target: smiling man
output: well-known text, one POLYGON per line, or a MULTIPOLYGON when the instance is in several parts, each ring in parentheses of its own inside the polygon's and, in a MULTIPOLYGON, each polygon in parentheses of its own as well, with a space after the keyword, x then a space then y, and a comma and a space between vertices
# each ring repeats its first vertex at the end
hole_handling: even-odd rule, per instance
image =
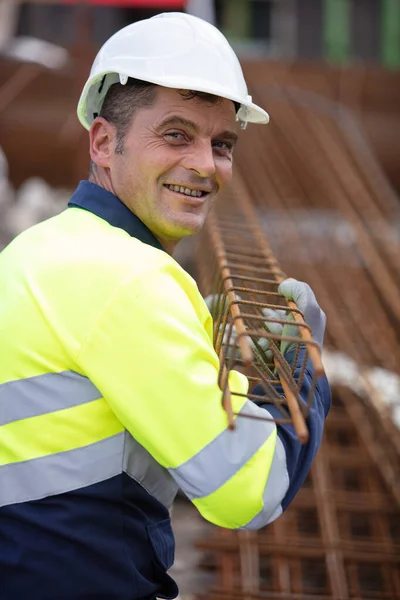
MULTIPOLYGON (((243 396, 231 396, 237 416, 235 431, 229 431, 218 385, 219 361, 213 347, 211 315, 192 278, 170 256, 179 240, 200 230, 215 199, 232 176, 232 158, 240 124, 268 122, 268 113, 251 102, 237 57, 222 34, 206 22, 180 13, 170 13, 136 23, 116 33, 100 50, 79 102, 78 117, 90 136, 91 171, 89 181, 81 182, 63 213, 22 233, 0 255, 0 600, 148 600, 177 597, 178 588, 167 572, 174 561, 174 540, 168 512, 179 486, 206 519, 222 527, 256 529, 267 525, 285 510, 303 482, 319 444, 330 401, 329 386, 324 378, 319 379, 309 420, 310 442, 301 447, 291 426, 274 424, 273 420, 240 418, 242 412, 264 417, 275 409, 267 404, 260 408, 245 398, 249 384, 243 375, 232 370, 230 382, 243 396)), ((308 285, 289 279, 280 286, 283 294, 296 300, 321 347, 326 319, 308 285)), ((304 374, 302 391, 307 397, 312 377, 310 364, 304 374)), ((287 359, 292 363, 295 354, 287 350, 287 359)))
POLYGON ((237 139, 235 106, 232 101, 205 93, 167 88, 132 79, 124 86, 114 84, 90 130, 91 154, 93 166, 91 178, 93 182, 116 195, 154 234, 168 253, 172 254, 177 241, 200 230, 218 192, 231 179, 233 150, 237 139), (132 102, 126 109, 126 120, 120 115, 121 96, 125 101, 131 96, 132 102), (146 105, 141 109, 134 102, 139 90, 146 105), (119 119, 116 127, 114 116, 116 111, 119 119), (131 115, 135 106, 135 116, 131 115))

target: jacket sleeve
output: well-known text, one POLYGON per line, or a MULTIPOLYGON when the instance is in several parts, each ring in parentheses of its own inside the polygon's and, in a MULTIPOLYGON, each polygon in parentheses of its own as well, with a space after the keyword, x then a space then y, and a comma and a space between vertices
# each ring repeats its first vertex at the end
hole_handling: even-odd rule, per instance
MULTIPOLYGON (((278 436, 275 423, 271 421, 241 418, 240 412, 265 415, 264 409, 247 400, 247 378, 234 370, 230 376, 231 389, 245 396, 232 395, 233 408, 238 414, 235 431, 228 430, 226 414, 221 405, 221 394, 217 382, 219 363, 212 344, 211 317, 192 279, 172 261, 144 274, 130 278, 117 289, 106 305, 96 325, 86 337, 77 360, 80 369, 98 388, 116 416, 137 441, 168 471, 206 519, 220 526, 230 528, 260 528, 282 512, 281 503, 289 491, 290 479, 287 465, 285 441, 278 436)), ((302 461, 300 457, 293 472, 302 469, 302 461)))
MULTIPOLYGON (((309 471, 320 444, 323 432, 325 419, 329 412, 331 404, 331 394, 329 384, 326 376, 322 376, 317 381, 314 395, 307 421, 309 433, 309 440, 307 444, 299 444, 293 425, 277 424, 277 431, 278 437, 281 441, 285 451, 286 463, 289 479, 289 485, 281 504, 282 510, 286 509, 301 487, 309 471)), ((311 362, 308 360, 300 393, 301 398, 305 399, 309 398, 309 393, 313 378, 313 368, 311 362)), ((272 417, 281 418, 281 413, 275 405, 263 403, 262 408, 268 412, 272 417)), ((303 362, 304 350, 301 349, 294 375, 296 381, 298 380, 303 362)), ((292 365, 295 357, 294 349, 285 356, 288 362, 292 365)), ((262 394, 262 388, 257 386, 252 392, 262 394)), ((282 387, 277 385, 276 389, 279 394, 284 394, 282 387)))

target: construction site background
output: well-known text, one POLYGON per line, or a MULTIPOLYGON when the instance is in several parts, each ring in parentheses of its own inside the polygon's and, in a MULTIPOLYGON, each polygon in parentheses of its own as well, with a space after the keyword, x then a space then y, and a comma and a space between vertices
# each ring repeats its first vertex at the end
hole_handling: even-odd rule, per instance
MULTIPOLYGON (((203 521, 191 504, 180 495, 172 513, 178 546, 173 573, 181 587, 182 599, 395 600, 400 598, 400 147, 400 0, 202 0, 151 2, 109 0, 106 6, 83 2, 0 0, 0 249, 25 228, 63 210, 78 181, 88 177, 88 137, 76 118, 76 104, 98 46, 121 26, 164 10, 187 10, 216 24, 227 36, 241 58, 253 100, 268 110, 272 122, 266 127, 250 126, 242 134, 235 157, 235 176, 201 235, 183 241, 176 253, 177 260, 195 277, 204 296, 213 291, 215 269, 223 269, 219 254, 222 248, 235 286, 248 265, 269 252, 284 273, 310 283, 328 319, 323 360, 333 391, 333 403, 321 449, 303 489, 282 518, 258 533, 223 531, 203 521)), ((268 292, 270 283, 259 273, 257 287, 268 292)))

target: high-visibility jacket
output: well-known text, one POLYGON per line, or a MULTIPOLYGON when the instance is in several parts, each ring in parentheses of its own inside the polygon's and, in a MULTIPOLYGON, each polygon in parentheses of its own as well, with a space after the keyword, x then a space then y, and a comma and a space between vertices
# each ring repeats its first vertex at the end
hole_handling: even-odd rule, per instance
MULTIPOLYGON (((207 520, 227 528, 258 528, 267 524, 284 510, 304 480, 320 440, 330 400, 329 388, 325 379, 319 380, 309 421, 311 440, 307 446, 300 446, 291 426, 277 426, 272 422, 237 417, 235 432, 228 430, 217 381, 219 365, 212 341, 212 319, 194 281, 162 248, 150 231, 112 194, 90 182, 81 182, 65 212, 22 233, 0 255, 0 599, 9 600, 20 598, 84 600, 94 599, 125 600, 175 598, 179 590, 167 572, 173 561, 174 545, 168 510, 179 486, 207 520)), ((261 414, 274 407, 258 407, 244 397, 232 395, 234 411, 261 414)), ((238 372, 232 372, 230 384, 239 393, 247 394, 247 379, 238 372)), ((307 370, 303 386, 304 395, 308 392, 311 375, 307 370)))

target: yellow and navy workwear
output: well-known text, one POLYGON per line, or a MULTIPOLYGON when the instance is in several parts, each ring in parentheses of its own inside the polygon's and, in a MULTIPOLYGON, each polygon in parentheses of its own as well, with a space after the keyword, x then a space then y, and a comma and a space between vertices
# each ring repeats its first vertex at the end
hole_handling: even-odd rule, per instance
MULTIPOLYGON (((175 598, 179 590, 166 572, 173 563, 174 545, 168 510, 179 486, 207 520, 226 528, 260 528, 278 516, 299 489, 317 449, 330 400, 328 382, 321 378, 316 390, 309 425, 312 437, 308 446, 299 446, 291 426, 277 426, 271 421, 237 418, 236 431, 229 431, 217 381, 219 362, 212 344, 212 319, 194 281, 162 248, 150 231, 112 194, 88 181, 82 182, 63 213, 22 233, 0 255, 0 599, 150 600, 156 597, 175 598)), ((259 415, 274 407, 259 407, 239 396, 233 396, 234 410, 259 415)), ((231 372, 231 388, 246 395, 247 379, 238 372, 231 372)), ((307 395, 311 375, 307 371, 302 391, 307 395)))

